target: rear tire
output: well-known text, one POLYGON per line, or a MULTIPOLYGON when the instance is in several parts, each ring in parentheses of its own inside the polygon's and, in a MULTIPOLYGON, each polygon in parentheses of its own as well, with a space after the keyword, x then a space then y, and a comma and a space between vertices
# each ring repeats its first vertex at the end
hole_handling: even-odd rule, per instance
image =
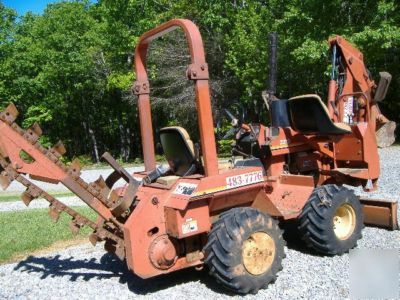
POLYGON ((206 257, 205 262, 209 269, 212 276, 225 287, 239 294, 256 293, 260 288, 264 288, 270 283, 276 280, 277 274, 282 268, 281 261, 285 257, 284 250, 284 241, 282 237, 282 232, 276 221, 269 216, 253 208, 233 208, 221 214, 219 220, 213 224, 213 227, 208 237, 208 241, 204 249, 206 257))
POLYGON ((309 247, 320 253, 328 255, 340 255, 347 252, 352 248, 356 246, 358 241, 362 236, 361 232, 363 228, 363 216, 362 207, 358 198, 350 189, 332 184, 318 187, 314 190, 304 208, 299 218, 299 230, 302 238, 309 247))

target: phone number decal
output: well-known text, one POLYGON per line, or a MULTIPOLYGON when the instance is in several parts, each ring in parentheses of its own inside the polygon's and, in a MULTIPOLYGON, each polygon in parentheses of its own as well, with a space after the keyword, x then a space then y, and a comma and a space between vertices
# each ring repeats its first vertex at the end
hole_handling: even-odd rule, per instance
POLYGON ((263 176, 262 171, 259 171, 255 172, 247 173, 243 174, 229 177, 226 178, 226 183, 228 188, 232 188, 246 185, 263 181, 263 176))

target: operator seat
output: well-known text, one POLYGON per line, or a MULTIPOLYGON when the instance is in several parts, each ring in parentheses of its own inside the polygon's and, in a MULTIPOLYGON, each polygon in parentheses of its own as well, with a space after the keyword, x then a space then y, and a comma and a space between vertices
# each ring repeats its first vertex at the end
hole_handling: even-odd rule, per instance
POLYGON ((190 138, 189 134, 187 132, 184 128, 177 126, 172 126, 160 129, 160 137, 161 143, 165 156, 172 171, 174 175, 181 176, 188 176, 197 173, 201 170, 201 165, 196 156, 194 149, 194 145, 190 138))
POLYGON ((318 95, 311 94, 293 97, 289 99, 288 103, 289 117, 290 122, 293 129, 303 134, 328 135, 338 135, 351 133, 351 127, 344 123, 334 123, 331 119, 327 108, 318 95))

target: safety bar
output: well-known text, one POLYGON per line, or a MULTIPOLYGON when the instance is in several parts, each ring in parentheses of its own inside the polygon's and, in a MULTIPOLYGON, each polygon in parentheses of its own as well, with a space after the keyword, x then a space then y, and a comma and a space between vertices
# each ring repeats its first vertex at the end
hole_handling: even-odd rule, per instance
POLYGON ((214 132, 212 113, 209 85, 208 67, 206 63, 202 38, 198 28, 194 23, 189 20, 181 19, 173 19, 143 34, 140 38, 135 50, 135 61, 136 81, 133 87, 134 93, 138 95, 138 103, 141 133, 142 147, 146 172, 155 169, 156 165, 150 101, 150 89, 146 67, 146 61, 148 46, 151 41, 160 37, 178 28, 182 29, 188 43, 191 59, 191 63, 188 67, 186 74, 189 80, 193 80, 195 84, 196 98, 196 103, 198 114, 199 127, 204 164, 205 174, 207 176, 218 174, 218 165, 214 132))

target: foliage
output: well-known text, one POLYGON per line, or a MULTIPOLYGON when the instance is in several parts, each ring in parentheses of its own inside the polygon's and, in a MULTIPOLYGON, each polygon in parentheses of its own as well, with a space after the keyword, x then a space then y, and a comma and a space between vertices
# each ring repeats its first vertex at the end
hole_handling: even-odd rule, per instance
MULTIPOLYGON (((41 123, 46 135, 46 145, 63 139, 68 149, 69 157, 85 156, 97 161, 102 152, 108 151, 123 161, 140 161, 141 147, 136 97, 129 90, 136 76, 133 72, 134 48, 141 34, 159 24, 172 18, 189 18, 199 26, 203 36, 210 71, 212 100, 215 111, 239 101, 249 113, 247 120, 269 122, 260 95, 265 86, 268 70, 268 34, 272 31, 279 33, 278 70, 278 94, 283 98, 302 93, 317 93, 326 98, 329 64, 327 37, 337 34, 342 35, 363 51, 369 70, 376 79, 379 71, 386 70, 393 75, 392 85, 381 110, 393 120, 399 121, 400 107, 396 92, 400 87, 400 3, 395 0, 318 1, 314 0, 249 0, 245 1, 233 0, 176 0, 101 0, 94 2, 85 0, 65 1, 49 4, 41 16, 30 13, 17 17, 15 11, 4 6, 0 1, 0 105, 4 106, 11 101, 15 102, 21 112, 25 127, 34 122, 41 123)), ((155 129, 172 124, 179 124, 187 128, 194 141, 199 139, 193 89, 184 79, 189 57, 180 31, 154 42, 150 48, 148 68, 151 80, 153 105, 153 125, 155 129)), ((219 148, 224 152, 226 142, 221 142, 219 148)))
POLYGON ((218 140, 218 152, 220 157, 226 157, 231 156, 231 154, 232 146, 231 146, 234 141, 232 140, 218 140))

